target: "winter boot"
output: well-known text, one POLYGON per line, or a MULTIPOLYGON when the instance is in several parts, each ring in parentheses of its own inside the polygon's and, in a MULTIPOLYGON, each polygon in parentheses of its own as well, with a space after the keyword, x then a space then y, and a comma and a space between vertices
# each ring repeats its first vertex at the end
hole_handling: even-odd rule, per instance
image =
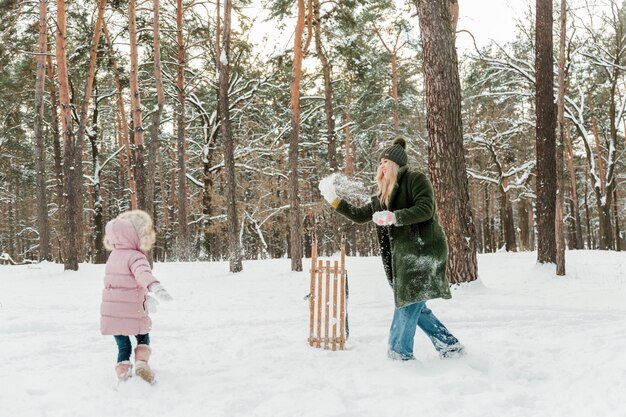
POLYGON ((133 376, 132 375, 132 365, 130 361, 122 361, 117 364, 115 370, 119 381, 127 381, 129 377, 133 376))
POLYGON ((139 344, 135 349, 135 373, 147 382, 151 384, 155 383, 155 377, 154 373, 148 364, 151 354, 151 350, 150 346, 143 344, 139 344))
POLYGON ((465 348, 462 344, 458 343, 448 346, 444 348, 439 351, 439 355, 441 359, 456 359, 466 355, 465 348))

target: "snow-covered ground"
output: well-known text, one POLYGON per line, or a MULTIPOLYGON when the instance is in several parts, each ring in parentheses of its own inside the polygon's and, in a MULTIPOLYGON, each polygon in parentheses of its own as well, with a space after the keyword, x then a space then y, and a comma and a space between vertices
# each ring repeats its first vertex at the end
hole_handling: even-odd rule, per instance
POLYGON ((99 334, 99 306, 104 266, 82 265, 79 272, 64 272, 61 265, 0 266, 0 417, 95 417, 154 416, 381 417, 388 416, 565 417, 626 416, 626 255, 613 252, 567 252, 568 277, 555 278, 551 267, 535 265, 535 253, 479 255, 481 281, 455 289, 452 300, 438 300, 428 303, 435 313, 467 347, 468 355, 458 360, 440 360, 424 334, 417 332, 414 362, 395 362, 386 358, 387 333, 394 305, 378 258, 347 258, 350 281, 349 313, 351 334, 346 352, 323 351, 307 346, 308 333, 308 272, 290 273, 290 260, 245 261, 243 274, 230 274, 226 263, 178 263, 156 264, 155 273, 176 299, 153 314, 153 365, 159 382, 151 387, 136 376, 114 391, 115 340, 99 334))

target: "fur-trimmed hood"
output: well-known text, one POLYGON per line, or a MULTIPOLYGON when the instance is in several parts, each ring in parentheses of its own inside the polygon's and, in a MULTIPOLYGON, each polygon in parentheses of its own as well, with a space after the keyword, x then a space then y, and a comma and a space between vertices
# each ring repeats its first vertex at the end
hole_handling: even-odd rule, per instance
POLYGON ((132 249, 147 252, 152 248, 155 240, 155 234, 152 225, 152 221, 149 215, 145 212, 141 210, 133 210, 121 214, 116 218, 107 223, 105 231, 104 245, 108 250, 119 249, 132 249))

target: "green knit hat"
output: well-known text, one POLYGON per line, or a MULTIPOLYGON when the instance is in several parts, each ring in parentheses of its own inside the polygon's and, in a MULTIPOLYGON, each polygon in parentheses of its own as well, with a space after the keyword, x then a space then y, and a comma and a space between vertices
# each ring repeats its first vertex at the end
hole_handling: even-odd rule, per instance
POLYGON ((407 154, 405 150, 406 146, 406 141, 402 138, 398 138, 394 140, 393 145, 385 149, 381 154, 380 159, 384 158, 392 161, 396 163, 401 167, 407 164, 408 160, 407 154))

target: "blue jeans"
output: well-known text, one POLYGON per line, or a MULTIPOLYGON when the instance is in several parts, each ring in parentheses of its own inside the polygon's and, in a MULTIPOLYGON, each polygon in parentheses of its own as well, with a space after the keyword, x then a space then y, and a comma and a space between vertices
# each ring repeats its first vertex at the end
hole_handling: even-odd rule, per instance
POLYGON ((407 360, 414 359, 413 352, 414 338, 417 325, 428 336, 436 349, 442 357, 446 357, 448 352, 455 351, 460 351, 463 349, 459 342, 426 306, 426 302, 423 301, 400 308, 395 309, 390 331, 388 354, 390 358, 395 359, 407 360))
MULTIPOLYGON (((118 349, 117 362, 128 361, 131 355, 132 349, 131 341, 129 336, 119 335, 114 336, 118 349)), ((137 345, 142 344, 149 345, 150 341, 149 334, 140 334, 135 336, 137 340, 137 345)))

